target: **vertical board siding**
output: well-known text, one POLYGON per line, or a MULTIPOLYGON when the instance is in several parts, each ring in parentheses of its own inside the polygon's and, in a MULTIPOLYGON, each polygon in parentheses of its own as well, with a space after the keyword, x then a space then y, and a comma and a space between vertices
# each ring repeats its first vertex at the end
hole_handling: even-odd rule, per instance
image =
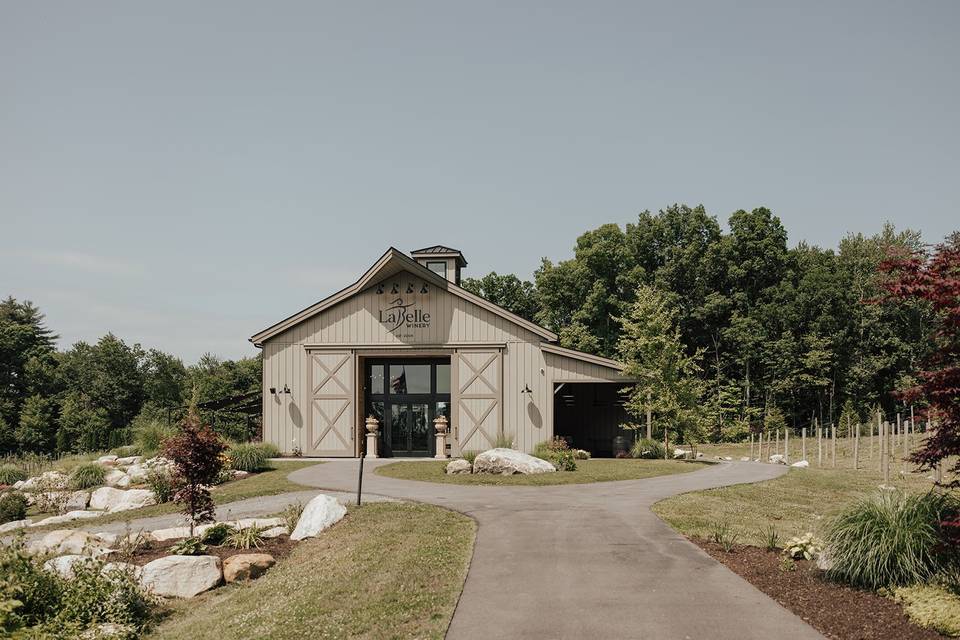
MULTIPOLYGON (((379 321, 378 314, 386 294, 377 295, 375 285, 265 341, 263 345, 263 438, 275 444, 287 455, 297 446, 307 455, 311 453, 310 428, 313 396, 310 381, 309 354, 305 345, 343 345, 342 354, 353 350, 352 375, 354 394, 361 385, 362 375, 359 363, 364 348, 410 346, 414 355, 417 344, 449 348, 451 354, 473 352, 471 363, 483 353, 499 353, 497 367, 499 406, 484 422, 484 427, 494 438, 499 430, 513 438, 515 447, 529 453, 537 443, 553 437, 553 391, 555 381, 603 382, 624 380, 616 370, 569 357, 544 353, 539 346, 542 337, 498 315, 439 288, 430 286, 429 294, 402 296, 431 314, 430 327, 414 331, 415 337, 401 339, 379 321), (292 394, 270 395, 269 387, 282 389, 286 383, 292 394), (472 350, 459 344, 479 345, 472 350), (490 348, 480 348, 484 343, 492 343, 490 348)), ((459 387, 463 373, 458 366, 451 366, 451 429, 456 433, 460 428, 459 387)), ((353 433, 362 432, 363 405, 356 400, 350 410, 353 433)), ((384 281, 421 281, 404 273, 384 281)), ((482 402, 472 399, 468 408, 472 411, 482 402)), ((469 448, 478 444, 476 436, 463 446, 469 448)), ((357 445, 353 442, 353 449, 340 455, 355 455, 357 445)), ((454 436, 452 452, 458 455, 457 440, 454 436)))

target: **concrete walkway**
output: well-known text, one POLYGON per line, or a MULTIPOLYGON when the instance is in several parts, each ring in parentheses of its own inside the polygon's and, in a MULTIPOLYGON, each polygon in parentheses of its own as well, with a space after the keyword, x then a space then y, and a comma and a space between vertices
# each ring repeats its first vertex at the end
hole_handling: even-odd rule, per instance
MULTIPOLYGON (((364 477, 364 492, 437 504, 471 515, 479 524, 474 555, 464 589, 447 635, 449 639, 534 638, 745 640, 779 637, 802 640, 823 639, 818 632, 672 530, 649 510, 654 502, 672 495, 714 487, 771 479, 787 472, 785 467, 750 463, 720 464, 700 471, 641 480, 547 487, 480 487, 398 480, 372 474, 373 468, 391 461, 366 461, 364 477)), ((348 491, 356 486, 357 460, 335 461, 291 473, 290 481, 323 489, 348 491)))

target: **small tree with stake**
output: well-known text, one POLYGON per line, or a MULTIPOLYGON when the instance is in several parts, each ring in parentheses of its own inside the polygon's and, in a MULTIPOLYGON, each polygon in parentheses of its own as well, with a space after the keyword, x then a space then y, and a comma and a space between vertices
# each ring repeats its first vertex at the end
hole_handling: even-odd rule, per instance
MULTIPOLYGON (((911 456, 911 460, 925 470, 933 469, 947 458, 953 458, 952 479, 942 484, 950 488, 960 488, 960 414, 960 232, 955 232, 934 249, 932 256, 925 251, 905 255, 893 256, 881 265, 881 269, 891 277, 883 286, 892 299, 925 301, 934 311, 933 350, 924 363, 924 369, 917 374, 917 384, 900 395, 908 402, 922 397, 929 402, 929 417, 935 420, 935 427, 918 450, 911 456)), ((942 523, 955 545, 960 542, 960 517, 942 523)))
POLYGON ((197 413, 192 408, 180 425, 178 433, 164 443, 164 455, 173 461, 178 473, 176 492, 173 499, 183 506, 182 513, 188 517, 191 539, 194 535, 194 527, 198 524, 214 521, 215 507, 209 491, 209 486, 213 485, 222 468, 221 454, 226 448, 224 443, 209 425, 203 425, 197 413))

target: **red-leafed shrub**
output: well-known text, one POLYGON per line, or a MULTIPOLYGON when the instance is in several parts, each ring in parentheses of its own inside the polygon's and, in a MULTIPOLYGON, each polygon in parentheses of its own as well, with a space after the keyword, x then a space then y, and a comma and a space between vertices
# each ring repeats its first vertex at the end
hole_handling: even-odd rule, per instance
MULTIPOLYGON (((890 277, 884 285, 889 298, 926 301, 934 313, 932 332, 933 350, 923 365, 924 369, 918 375, 918 384, 902 393, 905 400, 924 399, 929 403, 929 416, 934 428, 920 449, 910 458, 923 469, 932 469, 947 458, 960 455, 960 232, 955 232, 931 252, 921 251, 913 254, 893 256, 880 266, 890 277)), ((952 465, 953 479, 943 484, 954 488, 960 486, 960 458, 952 465)))
POLYGON ((167 439, 164 444, 164 455, 173 461, 177 470, 176 491, 172 499, 182 505, 184 514, 189 518, 191 538, 195 525, 213 521, 215 508, 208 487, 214 484, 222 468, 221 454, 227 447, 209 425, 203 425, 195 412, 191 411, 179 426, 179 430, 177 434, 167 439))

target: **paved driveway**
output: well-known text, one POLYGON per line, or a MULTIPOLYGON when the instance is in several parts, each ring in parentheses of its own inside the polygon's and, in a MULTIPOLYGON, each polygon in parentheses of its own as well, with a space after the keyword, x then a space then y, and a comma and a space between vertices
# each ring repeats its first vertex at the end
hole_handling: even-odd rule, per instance
MULTIPOLYGON (((534 638, 585 638, 596 640, 623 638, 741 640, 777 637, 801 640, 823 639, 819 633, 676 533, 649 510, 654 502, 677 493, 775 478, 787 470, 783 467, 750 463, 721 464, 696 472, 641 480, 546 487, 488 487, 449 485, 392 479, 373 474, 372 469, 389 461, 365 462, 364 492, 437 504, 471 515, 479 523, 474 555, 462 595, 447 635, 449 639, 534 638)), ((357 460, 331 462, 293 472, 291 481, 332 491, 356 489, 357 460)))

